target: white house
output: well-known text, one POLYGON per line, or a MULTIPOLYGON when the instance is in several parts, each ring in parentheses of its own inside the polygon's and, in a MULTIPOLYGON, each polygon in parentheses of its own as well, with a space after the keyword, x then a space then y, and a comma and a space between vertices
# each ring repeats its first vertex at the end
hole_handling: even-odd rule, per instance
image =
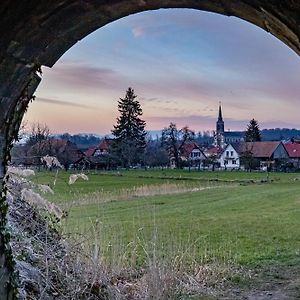
POLYGON ((234 144, 228 144, 224 149, 223 153, 221 155, 219 160, 221 168, 228 169, 236 169, 240 168, 240 157, 236 148, 234 144))
MULTIPOLYGON (((180 157, 181 161, 186 163, 189 167, 196 167, 200 168, 203 166, 203 162, 206 158, 206 156, 200 148, 196 143, 192 142, 192 143, 185 144, 182 148, 180 152, 180 157)), ((174 157, 172 157, 170 163, 171 168, 175 168, 176 166, 174 157)))

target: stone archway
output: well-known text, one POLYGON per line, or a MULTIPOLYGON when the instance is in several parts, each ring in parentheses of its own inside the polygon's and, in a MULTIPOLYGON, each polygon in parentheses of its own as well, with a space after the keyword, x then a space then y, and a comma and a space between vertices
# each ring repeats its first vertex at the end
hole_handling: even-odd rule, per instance
MULTIPOLYGON (((63 54, 79 40, 106 24, 123 17, 134 13, 162 8, 190 8, 218 13, 229 16, 236 16, 254 24, 269 32, 289 46, 293 50, 300 56, 300 2, 292 0, 281 1, 273 0, 136 0, 112 0, 108 1, 98 0, 80 0, 76 1, 66 0, 55 1, 41 0, 20 1, 16 0, 2 0, 0 6, 0 102, 0 186, 2 186, 6 163, 9 159, 10 147, 13 139, 17 133, 24 113, 41 79, 38 74, 42 66, 52 67, 63 54)), ((4 195, 0 201, 0 277, 0 296, 11 299, 13 295, 11 285, 13 281, 12 275, 13 267, 11 263, 10 253, 7 247, 9 239, 5 231, 7 206, 4 195)))

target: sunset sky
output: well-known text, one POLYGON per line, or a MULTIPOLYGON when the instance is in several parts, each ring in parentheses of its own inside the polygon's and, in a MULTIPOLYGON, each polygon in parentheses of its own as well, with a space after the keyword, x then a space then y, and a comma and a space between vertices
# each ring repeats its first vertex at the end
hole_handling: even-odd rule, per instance
POLYGON ((254 117, 259 121, 261 128, 282 127, 291 127, 300 128, 299 106, 300 100, 300 59, 294 52, 270 34, 255 26, 233 17, 229 17, 193 10, 173 9, 141 13, 127 17, 107 25, 85 38, 70 49, 55 65, 52 69, 43 68, 43 80, 36 93, 37 99, 31 105, 25 118, 30 122, 46 123, 53 132, 88 133, 109 134, 118 114, 117 107, 118 98, 124 97, 127 87, 133 87, 142 105, 144 113, 143 117, 147 123, 147 130, 160 130, 172 121, 179 126, 189 125, 195 131, 214 129, 219 101, 222 102, 226 129, 243 130, 250 119, 254 117))

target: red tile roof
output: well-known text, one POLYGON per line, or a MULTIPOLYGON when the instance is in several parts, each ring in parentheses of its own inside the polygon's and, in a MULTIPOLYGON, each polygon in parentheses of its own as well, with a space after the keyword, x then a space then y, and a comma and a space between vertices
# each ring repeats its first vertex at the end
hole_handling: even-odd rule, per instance
POLYGON ((239 153, 246 152, 248 151, 252 153, 253 157, 262 158, 270 158, 276 149, 280 144, 282 142, 278 141, 273 141, 275 142, 246 142, 240 143, 239 148, 239 153))
POLYGON ((109 147, 109 142, 105 137, 100 143, 97 148, 97 149, 101 150, 105 150, 108 151, 109 147))
POLYGON ((96 151, 97 148, 95 147, 91 147, 93 148, 90 148, 83 153, 88 157, 93 156, 95 151, 96 151))
POLYGON ((284 146, 286 150, 287 151, 290 158, 300 158, 300 144, 296 143, 287 143, 289 144, 284 144, 284 146))
POLYGON ((108 152, 109 148, 109 144, 110 140, 106 138, 104 138, 99 144, 98 146, 89 148, 89 149, 85 151, 85 155, 88 157, 89 157, 93 156, 96 150, 100 150, 101 152, 106 151, 108 152))
POLYGON ((193 142, 194 143, 189 143, 184 145, 182 149, 182 155, 186 156, 187 157, 191 154, 194 149, 199 149, 201 151, 200 147, 195 143, 193 142))
POLYGON ((210 156, 214 155, 218 155, 222 153, 223 151, 223 149, 217 146, 212 146, 214 147, 209 148, 203 152, 207 155, 210 156))

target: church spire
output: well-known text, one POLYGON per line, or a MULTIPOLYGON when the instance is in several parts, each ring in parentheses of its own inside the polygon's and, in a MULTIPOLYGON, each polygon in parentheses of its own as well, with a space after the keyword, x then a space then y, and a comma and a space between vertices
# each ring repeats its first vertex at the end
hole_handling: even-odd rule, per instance
POLYGON ((215 146, 217 146, 221 148, 224 148, 224 122, 222 116, 222 111, 221 102, 219 102, 219 106, 218 117, 216 124, 216 132, 214 138, 214 142, 215 146))
POLYGON ((223 121, 222 114, 221 102, 219 102, 219 110, 218 121, 223 121))
POLYGON ((222 117, 222 113, 221 102, 219 102, 219 110, 218 119, 216 123, 216 133, 218 134, 222 134, 223 136, 224 132, 224 122, 222 117))

